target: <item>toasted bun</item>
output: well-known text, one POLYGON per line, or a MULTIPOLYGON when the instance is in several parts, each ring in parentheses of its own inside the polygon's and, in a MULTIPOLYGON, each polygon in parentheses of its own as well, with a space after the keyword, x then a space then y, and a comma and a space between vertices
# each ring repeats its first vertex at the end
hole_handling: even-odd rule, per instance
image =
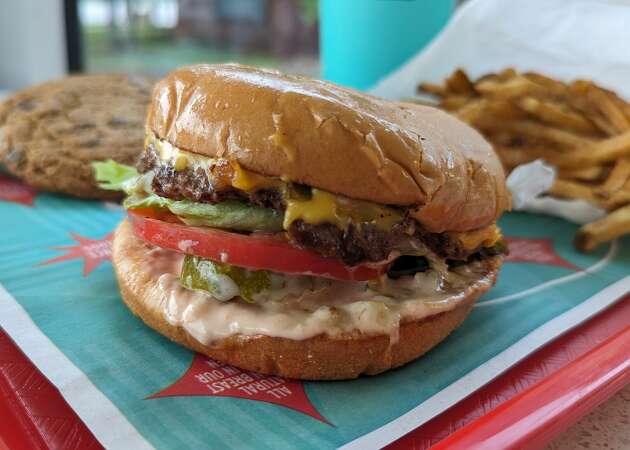
MULTIPOLYGON (((262 335, 252 336, 236 335, 222 340, 211 346, 204 345, 195 339, 182 328, 172 325, 165 319, 162 307, 167 301, 163 292, 157 288, 159 275, 148 270, 145 256, 150 248, 140 239, 135 236, 128 222, 124 221, 116 231, 113 244, 113 260, 123 300, 131 310, 149 326, 161 334, 190 349, 218 360, 244 369, 296 379, 325 380, 355 378, 362 374, 375 374, 400 366, 417 358, 439 343, 454 329, 462 323, 470 311, 474 302, 488 287, 474 291, 453 309, 421 320, 404 323, 400 326, 399 340, 391 346, 389 335, 364 335, 357 331, 341 336, 333 337, 322 335, 302 340, 295 340, 262 335)), ((501 260, 497 256, 489 265, 490 276, 495 280, 501 260)))
POLYGON ((269 176, 277 176, 353 198, 412 208, 414 217, 430 231, 467 231, 491 224, 511 204, 500 162, 490 145, 474 130, 450 115, 431 107, 391 102, 321 81, 238 65, 197 65, 176 70, 156 85, 147 120, 147 129, 178 148, 201 154, 237 160, 244 168, 269 176))

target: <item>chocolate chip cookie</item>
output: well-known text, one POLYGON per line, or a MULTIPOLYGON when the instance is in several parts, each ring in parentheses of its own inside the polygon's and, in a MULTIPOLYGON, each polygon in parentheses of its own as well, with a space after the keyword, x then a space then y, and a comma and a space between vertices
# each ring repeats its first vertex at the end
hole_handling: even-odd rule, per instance
POLYGON ((111 159, 124 164, 134 164, 143 147, 145 116, 153 84, 147 78, 123 75, 87 75, 74 76, 32 87, 17 93, 0 104, 0 160, 11 173, 40 190, 63 193, 83 198, 102 199, 116 198, 118 193, 99 189, 95 183, 90 162, 111 159))

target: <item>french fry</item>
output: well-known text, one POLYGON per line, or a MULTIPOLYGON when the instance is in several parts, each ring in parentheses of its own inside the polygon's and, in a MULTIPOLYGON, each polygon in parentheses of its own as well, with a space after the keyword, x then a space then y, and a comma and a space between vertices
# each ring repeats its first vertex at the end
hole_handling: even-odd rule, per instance
POLYGON ((522 119, 526 118, 526 114, 516 106, 513 102, 505 100, 497 99, 493 99, 488 102, 487 109, 487 113, 496 119, 500 121, 510 121, 515 120, 522 119))
POLYGON ((598 191, 603 195, 611 195, 623 188, 630 179, 630 158, 623 158, 616 161, 614 166, 607 178, 598 191))
MULTIPOLYGON (((610 119, 610 115, 614 116, 617 121, 622 122, 623 120, 606 99, 602 89, 595 86, 592 82, 585 80, 576 80, 569 85, 569 95, 567 101, 570 106, 580 112, 600 130, 605 134, 609 136, 613 136, 619 133, 620 129, 610 119)), ((619 126, 623 127, 623 123, 619 126)))
POLYGON ((618 134, 616 128, 602 116, 598 111, 591 108, 585 107, 584 113, 587 118, 603 133, 608 136, 614 136, 618 134))
POLYGON ((440 105, 442 108, 448 111, 456 111, 461 108, 465 106, 470 101, 468 97, 460 95, 453 95, 444 98, 441 100, 440 105))
POLYGON ((519 165, 528 163, 538 159, 543 159, 549 152, 543 149, 534 149, 522 147, 495 146, 495 150, 499 156, 499 157, 505 168, 512 169, 519 165))
POLYGON ((630 122, 622 110, 618 107, 618 103, 614 99, 608 92, 591 84, 587 92, 587 99, 589 99, 594 108, 596 108, 604 118, 614 129, 618 133, 622 133, 630 130, 630 122))
POLYGON ((579 250, 587 252, 592 250, 602 243, 615 239, 623 235, 630 233, 630 204, 620 208, 601 219, 585 225, 581 227, 576 236, 574 243, 579 250))
POLYGON ((579 182, 561 179, 557 179, 552 187, 548 192, 548 193, 559 197, 571 199, 583 199, 595 204, 600 203, 594 187, 579 182))
POLYGON ((622 189, 613 193, 609 196, 604 198, 599 201, 600 206, 601 206, 608 210, 613 210, 630 203, 630 189, 622 189))
POLYGON ((617 107, 624 115, 630 122, 630 103, 629 103, 620 97, 613 91, 597 86, 595 86, 606 93, 610 97, 617 107))
POLYGON ((567 96, 568 88, 566 84, 562 82, 543 75, 538 73, 532 72, 527 72, 523 74, 523 76, 533 82, 543 86, 547 89, 551 96, 559 98, 563 98, 567 96))
POLYGON ((572 82, 567 86, 569 90, 572 95, 576 95, 580 97, 585 97, 592 84, 591 81, 581 79, 577 79, 572 82))
POLYGON ((453 72, 451 76, 446 79, 445 83, 448 91, 459 95, 472 96, 476 95, 476 91, 474 86, 466 74, 462 69, 458 69, 453 72))
POLYGON ((492 81, 499 82, 506 81, 519 75, 513 67, 508 67, 499 72, 491 72, 481 76, 476 80, 474 84, 476 85, 483 81, 492 81))
POLYGON ((518 76, 503 82, 489 79, 477 83, 475 87, 477 91, 484 95, 488 95, 495 98, 506 99, 513 99, 527 95, 534 96, 540 96, 545 94, 545 88, 523 77, 518 76))
POLYGON ((556 167, 558 178, 548 194, 565 198, 582 199, 609 211, 609 215, 598 221, 582 227, 574 243, 582 251, 589 251, 601 243, 630 232, 630 104, 612 91, 601 87, 588 80, 578 80, 568 83, 534 72, 518 73, 511 67, 500 72, 487 74, 473 81, 461 70, 455 71, 442 86, 421 84, 420 89, 438 96, 441 107, 450 111, 480 131, 493 145, 505 169, 509 171, 522 164, 541 159, 556 167))
POLYGON ((524 136, 519 136, 512 133, 500 130, 496 130, 492 132, 485 131, 483 126, 475 125, 478 128, 483 131, 486 138, 492 142, 495 147, 508 147, 512 149, 520 149, 525 150, 534 147, 536 143, 531 141, 527 141, 524 136))
POLYGON ((497 73, 489 73, 484 75, 480 77, 476 80, 475 85, 483 81, 489 80, 493 81, 500 82, 506 81, 517 76, 518 75, 515 69, 511 67, 509 67, 497 73))
POLYGON ((630 121, 630 103, 627 102, 619 97, 615 94, 613 94, 615 99, 615 101, 618 107, 624 114, 626 118, 630 121))
POLYGON ((482 98, 478 98, 471 101, 459 109, 456 113, 459 118, 475 126, 481 127, 490 128, 500 122, 525 118, 526 115, 521 111, 511 102, 503 100, 490 99, 482 98))
POLYGON ((447 89, 445 85, 436 84, 432 83, 427 83, 423 82, 418 85, 417 91, 420 93, 424 93, 432 95, 438 97, 445 97, 448 93, 447 89))
POLYGON ((456 113, 459 118, 464 121, 468 123, 474 123, 478 120, 480 116, 485 115, 488 107, 489 99, 476 99, 469 102, 460 108, 456 113))
POLYGON ((608 196, 602 196, 595 187, 579 182, 567 180, 559 179, 554 184, 549 193, 559 197, 575 199, 582 199, 587 201, 595 206, 611 211, 630 203, 630 190, 623 189, 619 190, 608 196))
POLYGON ((503 123, 499 122, 494 123, 495 128, 500 127, 508 131, 525 136, 527 139, 546 142, 552 144, 557 148, 566 148, 585 147, 594 142, 590 139, 572 132, 545 125, 531 120, 521 120, 503 123))
POLYGON ((601 179, 607 171, 607 167, 602 165, 598 165, 589 167, 576 169, 566 169, 560 168, 558 174, 560 178, 569 179, 579 180, 584 181, 593 181, 601 179))
POLYGON ((506 81, 515 77, 518 75, 516 70, 511 67, 509 67, 504 69, 500 72, 496 74, 499 81, 506 81))
POLYGON ((572 153, 570 158, 563 159, 562 161, 557 161, 557 165, 562 168, 583 168, 607 162, 613 161, 619 158, 630 157, 630 131, 622 134, 591 144, 583 148, 576 150, 572 153))
POLYGON ((593 123, 580 114, 564 109, 558 104, 542 100, 532 97, 524 97, 515 102, 519 108, 538 119, 542 122, 551 125, 555 125, 561 128, 567 129, 567 128, 580 133, 597 134, 599 130, 595 127, 593 123))

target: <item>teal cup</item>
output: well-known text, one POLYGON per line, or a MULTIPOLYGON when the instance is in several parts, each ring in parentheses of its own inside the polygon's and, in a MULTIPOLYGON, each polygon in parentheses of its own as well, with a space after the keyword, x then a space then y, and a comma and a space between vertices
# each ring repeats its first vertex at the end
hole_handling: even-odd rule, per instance
POLYGON ((445 26, 455 7, 455 0, 320 0, 320 50, 323 78, 344 85, 360 89, 368 89, 381 79, 400 66, 421 49, 445 26))

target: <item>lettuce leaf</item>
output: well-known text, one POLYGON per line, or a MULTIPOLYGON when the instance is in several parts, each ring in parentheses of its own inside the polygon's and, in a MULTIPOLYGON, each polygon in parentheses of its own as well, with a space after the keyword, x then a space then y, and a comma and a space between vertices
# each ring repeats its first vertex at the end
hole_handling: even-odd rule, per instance
POLYGON ((102 189, 126 191, 126 187, 129 182, 130 181, 140 176, 139 175, 135 167, 127 165, 120 164, 110 159, 106 161, 96 161, 91 164, 94 170, 95 178, 102 189))
POLYGON ((128 209, 144 208, 165 209, 176 215, 185 223, 192 226, 202 226, 243 231, 258 231, 277 232, 282 231, 283 215, 275 210, 252 205, 237 201, 227 201, 215 204, 199 203, 188 200, 173 200, 153 194, 145 196, 133 195, 127 198, 123 205, 128 209))
POLYGON ((237 201, 227 201, 215 204, 201 203, 185 200, 174 200, 162 197, 153 192, 151 186, 153 178, 153 172, 139 174, 134 167, 120 164, 112 160, 97 162, 92 163, 99 186, 105 189, 125 191, 128 196, 122 205, 127 209, 150 208, 160 210, 167 210, 176 215, 185 223, 192 226, 203 226, 241 231, 260 231, 277 232, 282 231, 283 214, 272 209, 264 208, 237 201))

